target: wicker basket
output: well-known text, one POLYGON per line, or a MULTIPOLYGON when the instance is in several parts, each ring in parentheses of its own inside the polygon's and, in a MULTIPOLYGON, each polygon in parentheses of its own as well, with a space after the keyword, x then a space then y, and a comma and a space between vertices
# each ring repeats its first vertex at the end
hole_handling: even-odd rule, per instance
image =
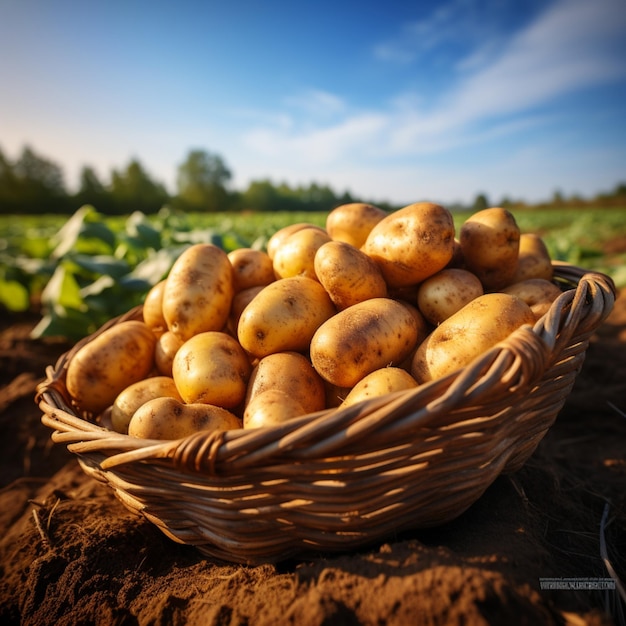
POLYGON ((610 277, 555 262, 555 280, 564 291, 533 328, 526 326, 458 372, 419 387, 341 409, 325 410, 276 427, 199 434, 177 441, 144 440, 118 434, 93 423, 72 406, 65 386, 66 369, 77 349, 111 325, 142 316, 140 307, 114 320, 61 357, 38 388, 37 400, 55 442, 68 445, 86 474, 110 486, 127 509, 145 516, 176 542, 194 545, 211 557, 242 564, 275 561, 310 552, 343 551, 382 540, 401 530, 431 527, 454 519, 472 505, 501 473, 516 471, 525 463, 556 418, 583 363, 590 336, 610 313, 616 293, 610 277))

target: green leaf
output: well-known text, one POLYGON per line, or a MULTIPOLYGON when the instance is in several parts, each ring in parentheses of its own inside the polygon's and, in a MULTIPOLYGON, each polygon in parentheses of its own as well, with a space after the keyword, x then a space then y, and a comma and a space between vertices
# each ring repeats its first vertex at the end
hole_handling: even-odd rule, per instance
POLYGON ((110 276, 114 278, 118 278, 128 273, 130 266, 124 259, 118 259, 113 256, 105 255, 98 255, 90 256, 83 254, 76 254, 69 257, 70 260, 81 268, 86 270, 94 274, 105 275, 110 276))
POLYGON ((61 264, 56 269, 51 278, 46 285, 42 293, 42 303, 51 309, 61 311, 68 308, 85 312, 87 310, 80 292, 80 288, 73 275, 61 264))
POLYGON ((155 228, 144 213, 136 211, 128 219, 126 223, 126 230, 130 237, 136 240, 144 247, 155 249, 161 248, 162 243, 161 236, 161 232, 155 228))
POLYGON ((4 305, 8 310, 15 312, 25 311, 29 309, 30 304, 29 297, 29 293, 28 289, 18 282, 10 280, 8 281, 0 280, 0 303, 4 305))

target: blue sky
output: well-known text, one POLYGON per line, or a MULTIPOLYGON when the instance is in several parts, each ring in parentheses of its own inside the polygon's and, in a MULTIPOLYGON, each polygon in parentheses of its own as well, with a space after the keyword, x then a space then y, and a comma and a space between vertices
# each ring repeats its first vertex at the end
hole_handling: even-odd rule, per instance
POLYGON ((63 167, 68 187, 75 186, 81 166, 90 165, 107 182, 112 168, 123 169, 131 158, 138 158, 150 174, 174 192, 177 168, 190 149, 201 148, 220 155, 233 172, 232 186, 243 190, 251 180, 266 179, 296 185, 314 181, 373 200, 407 203, 422 200, 466 203, 483 191, 494 205, 504 196, 532 201, 550 198, 555 190, 587 196, 612 189, 626 178, 626 0, 451 0, 416 2, 212 2, 175 2, 3 0, 0 4, 0 150, 15 159, 26 144, 63 167))

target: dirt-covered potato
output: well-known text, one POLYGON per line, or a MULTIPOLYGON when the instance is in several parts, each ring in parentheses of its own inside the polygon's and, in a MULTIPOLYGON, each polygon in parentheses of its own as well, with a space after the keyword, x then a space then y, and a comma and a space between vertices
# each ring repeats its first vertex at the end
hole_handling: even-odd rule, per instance
POLYGON ((291 224, 277 230, 269 239, 266 247, 268 256, 273 260, 275 255, 276 250, 283 246, 284 241, 299 230, 311 228, 324 232, 326 232, 324 228, 307 222, 298 222, 300 223, 291 224))
POLYGON ((357 202, 343 204, 330 211, 327 216, 325 225, 328 235, 335 241, 347 242, 358 249, 364 244, 372 228, 387 215, 386 211, 371 204, 357 202))
POLYGON ((511 282, 517 268, 520 238, 520 230, 512 213, 498 206, 475 212, 461 225, 459 238, 465 267, 473 273, 477 275, 483 285, 485 291, 497 291, 511 282))
POLYGON ((501 293, 489 293, 476 298, 435 328, 417 348, 412 361, 411 374, 419 384, 443 377, 466 365, 493 346, 507 337, 519 327, 525 324, 535 325, 535 318, 529 306, 521 299, 513 295, 501 293))
POLYGON ((343 406, 351 405, 361 401, 388 394, 389 393, 411 389, 417 387, 418 385, 414 378, 405 370, 398 367, 383 367, 368 374, 355 385, 348 394, 343 402, 343 406))
POLYGON ((520 282, 525 280, 538 278, 550 281, 553 276, 553 269, 551 257, 548 249, 544 241, 539 235, 532 233, 521 233, 520 238, 517 267, 513 275, 510 280, 511 284, 520 282))
POLYGON ((421 283, 418 289, 417 298, 418 309, 431 324, 437 325, 455 313, 472 300, 484 293, 482 284, 478 277, 469 271, 458 268, 447 268, 438 272, 421 283))
POLYGON ((152 287, 147 293, 143 303, 142 312, 143 320, 147 326, 151 328, 155 335, 159 336, 167 331, 167 324, 163 314, 163 309, 162 304, 165 285, 166 280, 161 280, 152 287))
POLYGON ((246 406, 257 396, 270 389, 275 389, 285 393, 303 407, 305 413, 312 413, 325 408, 325 388, 323 380, 313 367, 308 358, 300 353, 291 351, 272 354, 261 359, 253 369, 249 379, 245 402, 246 406))
POLYGON ((296 276, 303 276, 313 279, 317 279, 314 265, 314 261, 317 250, 324 244, 330 241, 328 234, 323 230, 315 228, 303 228, 286 238, 280 247, 274 252, 273 263, 274 272, 278 278, 286 278, 296 276))
POLYGON ((542 278, 530 278, 510 285, 502 290, 502 292, 517 296, 523 300, 531 309, 536 319, 540 318, 548 311, 555 299, 562 294, 561 289, 556 285, 550 281, 542 278))
POLYGON ((95 415, 112 405, 119 393, 130 384, 146 378, 153 368, 156 337, 152 330, 142 321, 130 320, 118 323, 100 333, 79 349, 69 362, 66 379, 67 390, 81 410, 89 412, 95 415))
POLYGON ((243 427, 247 429, 278 425, 284 422, 303 415, 307 414, 307 412, 298 401, 297 399, 285 392, 278 389, 268 389, 255 396, 245 408, 243 416, 243 427))
POLYGON ((196 335, 184 343, 177 352, 173 360, 172 375, 181 396, 186 403, 199 403, 210 404, 229 409, 238 406, 244 399, 251 368, 248 357, 243 349, 236 340, 225 332, 208 331, 196 335))
POLYGON ((375 298, 354 305, 336 314, 321 325, 315 333, 310 344, 310 358, 316 370, 325 380, 339 387, 352 387, 365 376, 376 369, 401 362, 413 349, 418 337, 418 326, 414 312, 402 303, 389 298, 375 298))
POLYGON ((352 245, 342 241, 329 241, 321 246, 317 251, 314 261, 314 267, 317 278, 326 290, 336 307, 341 310, 368 299, 387 296, 387 285, 376 262, 363 252, 352 245))
POLYGON ((242 428, 242 420, 233 413, 221 407, 202 403, 184 404, 174 398, 164 397, 151 400, 139 407, 131 419, 127 430, 130 436, 147 439, 168 440, 180 439, 202 431, 233 430, 242 428))
POLYGON ((265 251, 249 248, 239 248, 228 253, 228 257, 233 269, 233 287, 235 293, 253 287, 264 286, 275 280, 275 277, 272 260, 265 251))
POLYGON ((239 342, 246 351, 259 358, 278 352, 292 351, 303 352, 308 350, 311 338, 321 324, 337 312, 327 293, 318 281, 302 276, 297 276, 278 280, 263 288, 246 307, 240 316, 237 334, 239 342))
POLYGON ((123 434, 128 433, 128 426, 132 417, 138 408, 150 400, 162 397, 170 397, 182 401, 173 379, 169 376, 153 376, 137 382, 126 387, 116 398, 111 411, 111 423, 114 430, 123 434))
POLYGON ((229 314, 234 293, 233 284, 233 270, 227 255, 222 249, 212 244, 194 244, 185 250, 174 263, 166 280, 163 296, 163 314, 169 330, 178 336, 184 341, 201 332, 222 330, 226 323, 229 314))
POLYGON ((454 251, 455 229, 452 214, 443 206, 428 202, 420 202, 405 207, 388 215, 373 227, 363 247, 363 251, 377 262, 389 287, 394 288, 415 285, 445 267, 451 261, 454 251))

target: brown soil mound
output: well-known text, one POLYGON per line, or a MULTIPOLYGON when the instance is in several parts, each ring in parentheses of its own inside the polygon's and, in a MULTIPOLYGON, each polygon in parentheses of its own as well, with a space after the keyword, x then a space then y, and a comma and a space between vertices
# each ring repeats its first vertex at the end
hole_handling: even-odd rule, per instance
POLYGON ((626 580, 626 350, 626 293, 622 293, 609 320, 595 335, 575 387, 557 421, 527 464, 515 476, 499 478, 476 504, 457 520, 434 530, 406 533, 361 551, 251 567, 212 562, 192 548, 174 544, 148 522, 130 515, 106 488, 86 477, 64 447, 52 444, 33 400, 37 383, 67 345, 28 339, 35 320, 8 320, 0 331, 0 478, 0 623, 36 626, 87 624, 215 625, 446 624, 624 624, 626 610, 617 590, 547 590, 540 585, 545 578, 572 578, 579 583, 610 580, 602 550, 619 578, 626 580))

